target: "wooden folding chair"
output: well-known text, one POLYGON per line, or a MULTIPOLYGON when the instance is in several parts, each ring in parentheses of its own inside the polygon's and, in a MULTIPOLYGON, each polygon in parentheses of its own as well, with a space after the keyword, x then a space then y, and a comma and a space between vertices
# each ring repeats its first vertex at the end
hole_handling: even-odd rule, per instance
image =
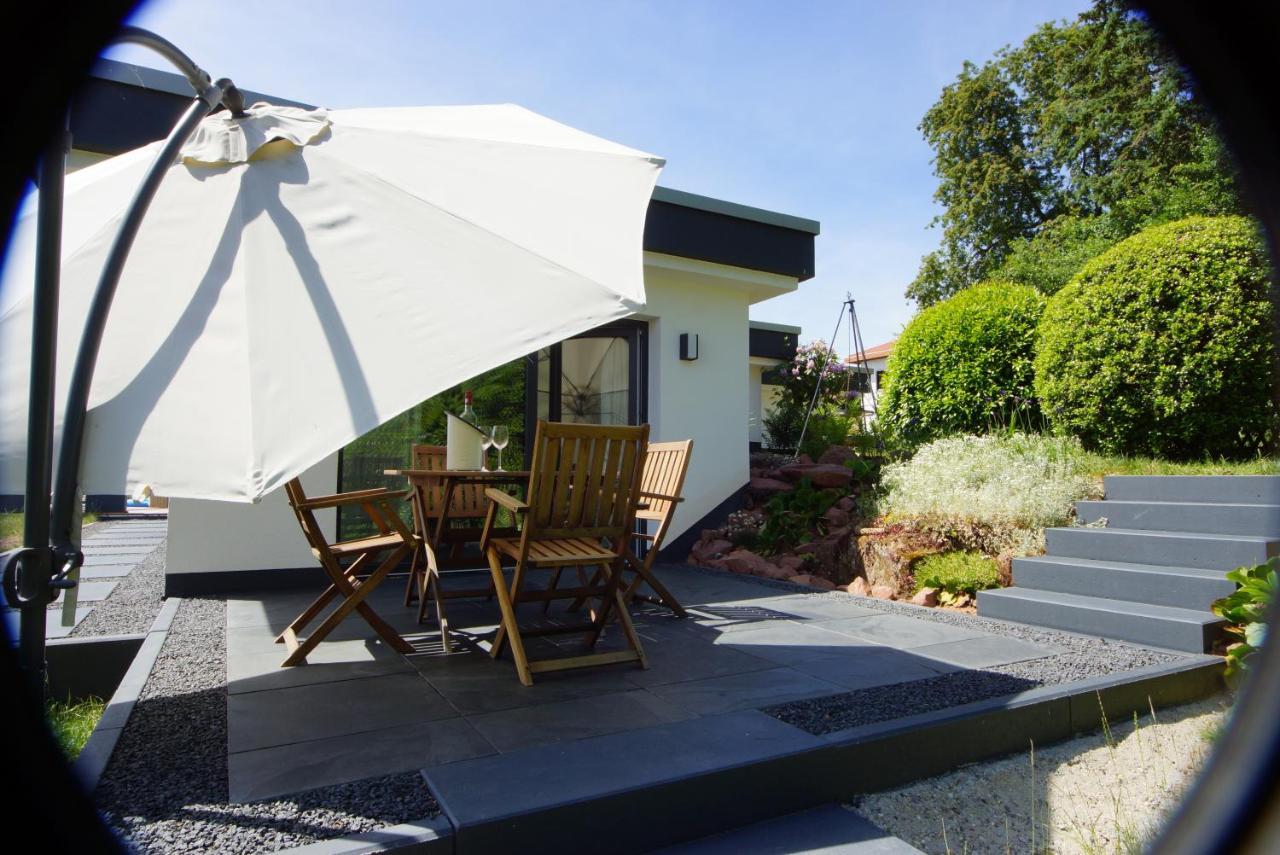
POLYGON ((637 427, 538 422, 535 438, 527 503, 494 488, 486 491, 490 503, 481 542, 490 566, 502 617, 490 654, 497 658, 509 644, 521 684, 531 686, 533 673, 628 661, 649 667, 624 602, 620 573, 640 491, 640 464, 647 444, 648 424, 637 427), (585 647, 593 649, 610 615, 617 615, 628 649, 555 658, 527 659, 524 636, 585 632, 585 647), (522 629, 515 610, 522 602, 600 597, 602 606, 584 623, 522 629), (527 589, 531 570, 596 566, 598 583, 567 589, 527 589), (492 537, 491 530, 500 505, 524 520, 518 537, 492 537), (516 560, 511 582, 507 583, 500 563, 504 555, 516 560))
MULTIPOLYGON (((634 531, 631 538, 645 543, 647 550, 642 560, 629 548, 624 555, 625 570, 634 576, 624 585, 624 599, 628 602, 641 600, 665 606, 683 618, 687 613, 675 597, 654 575, 652 568, 673 519, 677 504, 683 501, 681 494, 688 468, 693 440, 649 444, 644 458, 641 483, 640 506, 636 513, 636 520, 656 523, 653 533, 634 531), (655 595, 651 597, 640 593, 641 584, 647 584, 655 595)), ((583 605, 584 599, 576 599, 569 608, 574 611, 583 605)), ((557 570, 551 586, 558 586, 561 571, 557 570)))
POLYGON ((644 506, 637 511, 637 520, 656 524, 653 533, 634 532, 632 537, 647 544, 643 560, 638 558, 635 551, 628 550, 624 557, 626 568, 635 574, 623 593, 627 602, 639 599, 665 606, 683 618, 687 613, 675 597, 655 576, 652 569, 674 516, 677 504, 683 501, 682 492, 694 440, 650 444, 645 455, 640 496, 644 506), (642 584, 647 584, 656 596, 651 597, 638 593, 642 584))
POLYGON ((419 550, 425 552, 428 560, 434 560, 426 543, 409 531, 390 502, 403 495, 380 488, 307 499, 299 478, 286 483, 286 493, 312 552, 332 581, 325 591, 277 636, 276 642, 285 644, 289 651, 281 667, 305 664, 307 655, 353 611, 357 612, 389 646, 401 653, 410 653, 414 649, 364 601, 404 558, 414 555, 416 563, 419 550), (314 516, 315 509, 360 505, 378 529, 379 534, 354 540, 329 543, 314 516), (304 640, 297 634, 318 615, 337 596, 342 602, 304 640), (379 558, 383 559, 370 573, 367 568, 379 558))

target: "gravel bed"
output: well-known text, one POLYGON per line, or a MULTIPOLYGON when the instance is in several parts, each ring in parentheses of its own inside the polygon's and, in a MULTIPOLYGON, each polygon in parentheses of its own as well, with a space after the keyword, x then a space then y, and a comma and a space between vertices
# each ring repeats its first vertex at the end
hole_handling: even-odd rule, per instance
MULTIPOLYGON (((1183 655, 1115 641, 978 617, 960 612, 856 596, 843 592, 818 592, 789 583, 738 574, 743 581, 791 593, 804 592, 806 596, 840 599, 863 608, 982 631, 1061 650, 1055 655, 1008 664, 958 672, 917 680, 773 706, 762 711, 806 731, 817 735, 1021 692, 1032 688, 1078 681, 1150 666, 1170 664, 1187 658, 1183 655)), ((723 575, 721 571, 695 567, 701 572, 723 575)))
POLYGON ((225 602, 220 599, 190 599, 182 602, 158 658, 94 795, 107 823, 139 853, 263 853, 440 814, 439 809, 418 773, 405 773, 315 789, 295 795, 245 804, 228 804, 225 626, 225 602))
MULTIPOLYGON (((92 604, 92 610, 69 634, 74 637, 113 635, 148 632, 163 603, 167 542, 162 542, 124 577, 120 577, 106 599, 92 604)), ((61 597, 54 607, 61 608, 61 597)))
POLYGON ((1227 721, 1227 696, 1217 696, 1190 704, 1114 722, 1109 730, 1046 747, 1035 746, 1011 757, 975 764, 895 790, 860 797, 851 806, 890 833, 928 853, 1044 852, 1065 853, 1138 852, 1177 801, 1212 749, 1215 734, 1227 721))

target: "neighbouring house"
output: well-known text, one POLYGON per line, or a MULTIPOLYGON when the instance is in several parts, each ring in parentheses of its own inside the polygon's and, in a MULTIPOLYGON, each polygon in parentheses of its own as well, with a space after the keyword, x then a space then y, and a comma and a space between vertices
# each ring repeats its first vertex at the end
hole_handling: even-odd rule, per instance
POLYGON ((870 347, 860 353, 851 354, 844 359, 851 368, 850 382, 853 390, 860 393, 864 418, 869 422, 874 419, 879 396, 884 386, 889 358, 892 354, 898 338, 870 347))
POLYGON ((759 450, 764 444, 764 419, 770 415, 780 393, 780 386, 777 370, 780 364, 794 360, 802 328, 759 321, 749 321, 749 375, 751 408, 749 420, 749 440, 751 451, 759 450))
MULTIPOLYGON (((795 353, 796 328, 748 322, 749 306, 792 291, 814 275, 816 221, 660 187, 649 205, 644 236, 644 259, 647 305, 643 313, 567 340, 525 358, 525 428, 530 436, 536 418, 650 424, 653 440, 693 438, 695 446, 681 507, 666 540, 673 556, 685 551, 702 527, 734 510, 749 479, 748 443, 757 441, 759 415, 767 411, 768 382, 757 382, 760 372, 795 353), (588 394, 575 396, 585 376, 592 384, 588 394)), ((303 569, 314 574, 315 563, 280 490, 254 505, 174 498, 170 501, 166 591, 181 594, 289 584, 303 569)), ((75 101, 71 110, 72 152, 67 165, 70 171, 162 138, 191 99, 188 86, 179 75, 104 60, 75 101)), ((320 495, 358 487, 356 455, 337 450, 301 476, 308 493, 320 495)), ((107 510, 125 497, 90 497, 90 504, 107 510)), ((309 106, 246 90, 247 99, 309 106)), ((332 530, 343 525, 331 510, 320 521, 332 530)), ((0 500, 21 504, 11 488, 0 500)))

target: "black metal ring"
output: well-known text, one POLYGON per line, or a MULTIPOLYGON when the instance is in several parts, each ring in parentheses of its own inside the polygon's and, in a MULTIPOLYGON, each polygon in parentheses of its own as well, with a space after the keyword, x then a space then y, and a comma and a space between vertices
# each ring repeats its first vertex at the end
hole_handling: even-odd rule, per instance
POLYGON ((18 579, 20 571, 22 558, 29 553, 35 553, 35 549, 27 547, 13 551, 5 563, 3 574, 3 589, 6 601, 14 608, 21 608, 25 603, 19 592, 18 579))

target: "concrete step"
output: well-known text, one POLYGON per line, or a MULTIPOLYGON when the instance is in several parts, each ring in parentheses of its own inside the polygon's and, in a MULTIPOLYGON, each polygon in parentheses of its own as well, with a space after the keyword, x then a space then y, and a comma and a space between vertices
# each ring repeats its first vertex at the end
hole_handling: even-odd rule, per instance
POLYGON ((1214 601, 1235 591, 1236 585, 1226 579, 1224 571, 1052 556, 1027 557, 1013 560, 1013 582, 1020 588, 1073 594, 1117 600, 1208 611, 1214 601))
POLYGON ((1103 481, 1106 499, 1212 503, 1218 502, 1280 505, 1280 475, 1256 475, 1252 476, 1106 476, 1103 481))
POLYGON ((1070 557, 1166 566, 1228 570, 1243 566, 1253 566, 1280 554, 1280 539, 1232 534, 1190 533, 1112 528, 1064 527, 1046 529, 1046 553, 1056 557, 1070 557))
POLYGON ((1076 503, 1077 518, 1085 524, 1105 517, 1110 528, 1247 535, 1280 538, 1280 504, 1257 504, 1214 502, 1160 502, 1149 500, 1108 500, 1102 501, 1081 501, 1076 503))
POLYGON ((978 613, 982 616, 1059 629, 1181 651, 1202 652, 1209 650, 1226 622, 1205 611, 1169 607, 1064 593, 1012 587, 978 592, 978 613))

